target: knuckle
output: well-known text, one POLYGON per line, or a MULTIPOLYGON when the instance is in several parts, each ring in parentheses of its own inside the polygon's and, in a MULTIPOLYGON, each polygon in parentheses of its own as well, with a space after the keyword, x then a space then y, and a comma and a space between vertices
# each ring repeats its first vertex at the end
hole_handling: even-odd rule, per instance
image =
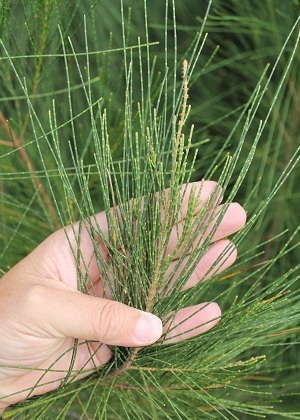
POLYGON ((117 340, 121 335, 124 324, 124 317, 118 303, 111 301, 107 300, 102 306, 100 310, 96 310, 94 319, 93 326, 95 337, 99 337, 99 341, 102 341, 106 343, 111 343, 117 340))
POLYGON ((29 288, 25 288, 23 298, 22 300, 25 305, 29 308, 35 309, 36 308, 42 303, 45 301, 45 288, 43 285, 36 283, 38 284, 31 284, 29 288))

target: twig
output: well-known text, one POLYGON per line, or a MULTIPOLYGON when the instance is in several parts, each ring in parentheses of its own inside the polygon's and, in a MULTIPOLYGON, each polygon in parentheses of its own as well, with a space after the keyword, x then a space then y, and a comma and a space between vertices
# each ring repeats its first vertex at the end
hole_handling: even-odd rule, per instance
POLYGON ((13 142, 9 141, 3 140, 0 139, 0 145, 6 146, 9 147, 13 147, 13 142))
MULTIPOLYGON (((185 59, 182 64, 183 93, 181 107, 181 114, 174 116, 175 124, 177 120, 178 130, 174 137, 173 162, 173 171, 176 172, 181 146, 184 142, 184 135, 182 131, 190 111, 190 107, 187 103, 189 97, 188 92, 188 61, 185 59)), ((169 228, 168 224, 171 216, 163 220, 160 235, 160 239, 158 247, 158 257, 154 268, 152 281, 149 287, 148 293, 148 297, 145 310, 148 312, 152 309, 159 284, 160 275, 163 262, 165 249, 168 236, 169 228)), ((141 347, 134 348, 128 359, 120 369, 112 373, 113 376, 122 374, 129 369, 134 361, 141 347)), ((171 200, 170 195, 165 205, 167 206, 166 214, 170 214, 171 200)))
POLYGON ((29 156, 21 141, 9 125, 3 115, 0 110, 0 124, 9 137, 13 140, 5 145, 15 148, 20 155, 25 165, 32 177, 33 182, 39 193, 39 194, 47 209, 55 227, 58 228, 60 227, 58 220, 56 211, 51 202, 50 198, 40 180, 33 166, 29 156))

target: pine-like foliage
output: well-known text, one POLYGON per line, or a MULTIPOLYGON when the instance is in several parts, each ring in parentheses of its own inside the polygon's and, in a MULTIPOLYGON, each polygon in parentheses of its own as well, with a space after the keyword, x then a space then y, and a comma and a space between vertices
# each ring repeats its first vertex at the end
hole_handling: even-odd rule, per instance
MULTIPOLYGON (((299 133, 299 5, 297 1, 220 0, 210 1, 154 1, 135 2, 116 0, 106 2, 45 0, 37 2, 3 0, 0 7, 1 54, 0 59, 0 269, 3 274, 54 230, 78 220, 88 228, 105 275, 103 279, 116 300, 153 312, 162 317, 171 311, 202 301, 217 301, 223 310, 222 321, 208 333, 174 345, 166 345, 163 340, 148 348, 138 349, 115 348, 111 362, 85 380, 68 384, 43 397, 31 399, 5 412, 2 418, 43 419, 126 419, 251 418, 255 416, 300 418, 299 391, 299 321, 300 317, 299 278, 299 133), (184 293, 180 290, 208 246, 210 237, 190 252, 193 241, 200 231, 204 235, 210 221, 204 218, 206 208, 193 220, 192 215, 200 197, 192 193, 180 243, 181 255, 165 286, 163 280, 173 255, 164 254, 172 226, 180 214, 181 186, 185 181, 215 179, 225 191, 225 204, 237 199, 248 211, 248 221, 244 229, 233 238, 239 249, 239 259, 230 270, 184 293), (106 212, 108 223, 108 241, 92 216, 101 209, 106 212), (95 234, 99 236, 109 251, 113 264, 106 264, 98 250, 95 234), (189 252, 188 263, 178 279, 175 272, 189 252), (173 292, 168 296, 169 285, 175 282, 173 292)), ((88 279, 79 270, 78 288, 85 292, 88 279)))

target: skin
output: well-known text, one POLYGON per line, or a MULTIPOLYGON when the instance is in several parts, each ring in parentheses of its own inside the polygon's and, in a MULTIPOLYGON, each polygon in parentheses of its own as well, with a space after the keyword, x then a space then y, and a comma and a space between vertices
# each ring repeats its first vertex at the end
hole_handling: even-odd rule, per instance
MULTIPOLYGON (((79 224, 75 224, 71 227, 61 229, 51 235, 26 257, 4 275, 0 282, 0 414, 10 405, 32 396, 46 393, 58 388, 65 377, 71 361, 74 339, 80 339, 73 369, 75 371, 82 369, 89 372, 81 372, 75 379, 80 379, 109 361, 112 355, 109 345, 132 347, 146 346, 155 342, 167 331, 167 343, 177 342, 205 332, 215 326, 220 318, 221 311, 217 303, 201 304, 179 310, 172 318, 172 321, 162 320, 155 316, 104 297, 99 270, 94 253, 94 248, 87 231, 81 231, 80 249, 84 263, 82 269, 86 270, 93 288, 97 292, 97 296, 80 293, 77 289, 77 268, 70 245, 76 250, 76 232, 79 228, 79 224), (52 371, 42 372, 51 367, 52 371)), ((241 229, 247 220, 244 209, 238 203, 232 203, 228 208, 212 238, 210 247, 198 263, 184 289, 190 288, 227 268, 235 261, 237 253, 234 246, 226 237, 241 229), (220 262, 207 274, 220 255, 220 262)), ((217 187, 216 183, 209 181, 192 184, 201 194, 201 202, 195 212, 199 212, 217 187)), ((178 224, 174 228, 168 246, 168 253, 176 246, 182 222, 178 219, 178 224)), ((188 199, 192 187, 190 183, 182 199, 182 219, 186 216, 188 199)), ((101 212, 95 216, 103 231, 107 230, 105 214, 101 212)), ((221 193, 214 205, 215 210, 220 210, 221 193)), ((166 279, 172 267, 179 255, 176 255, 166 274, 166 279)), ((214 227, 212 222, 207 232, 214 227)), ((167 292, 171 293, 172 284, 167 292)), ((109 255, 103 255, 107 261, 109 255)), ((179 269, 184 267, 184 261, 179 269)))

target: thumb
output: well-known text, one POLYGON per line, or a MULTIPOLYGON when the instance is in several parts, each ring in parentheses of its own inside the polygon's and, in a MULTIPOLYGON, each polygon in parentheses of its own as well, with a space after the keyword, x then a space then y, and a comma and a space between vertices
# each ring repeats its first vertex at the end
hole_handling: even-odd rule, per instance
POLYGON ((153 314, 147 313, 118 302, 83 294, 77 291, 70 290, 52 289, 49 294, 49 290, 42 288, 42 293, 46 291, 44 298, 40 296, 38 300, 43 306, 47 301, 47 311, 41 307, 41 313, 45 312, 46 322, 50 326, 51 334, 89 340, 94 340, 102 343, 129 347, 140 346, 145 346, 153 343, 161 337, 162 333, 162 323, 160 319, 153 314))

